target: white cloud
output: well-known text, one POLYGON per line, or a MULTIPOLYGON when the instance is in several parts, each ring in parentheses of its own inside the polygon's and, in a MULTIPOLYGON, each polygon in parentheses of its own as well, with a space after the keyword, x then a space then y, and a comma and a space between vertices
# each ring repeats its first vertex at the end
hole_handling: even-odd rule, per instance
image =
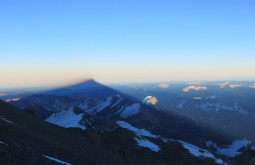
POLYGON ((239 87, 243 86, 240 84, 229 84, 229 88, 233 89, 239 87))
POLYGON ((207 87, 205 86, 190 86, 183 89, 184 92, 189 92, 191 89, 199 91, 197 90, 207 90, 207 87))
POLYGON ((11 98, 6 100, 4 101, 9 103, 10 102, 15 102, 20 100, 20 98, 11 98))
POLYGON ((187 84, 192 85, 199 85, 205 82, 203 81, 190 81, 192 82, 188 82, 187 84))
POLYGON ((253 83, 250 87, 255 89, 255 83, 253 83))
POLYGON ((170 84, 159 84, 158 87, 163 88, 169 88, 170 84))
POLYGON ((220 88, 224 88, 225 86, 229 85, 229 82, 225 81, 227 82, 225 82, 218 84, 217 84, 220 88))

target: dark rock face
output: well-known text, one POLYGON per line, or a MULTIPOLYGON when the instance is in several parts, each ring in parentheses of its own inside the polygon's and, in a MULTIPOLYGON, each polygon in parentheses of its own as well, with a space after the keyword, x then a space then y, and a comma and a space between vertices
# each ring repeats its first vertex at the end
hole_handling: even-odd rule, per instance
MULTIPOLYGON (((134 139, 134 134, 126 129, 118 128, 110 132, 104 132, 93 129, 88 129, 85 131, 76 128, 66 129, 47 123, 36 118, 32 115, 19 110, 8 104, 0 101, 0 127, 1 131, 0 138, 1 142, 0 146, 0 164, 12 165, 25 164, 56 164, 43 156, 44 154, 72 164, 82 165, 87 164, 96 165, 111 164, 115 165, 136 164, 172 164, 187 163, 191 161, 198 165, 202 164, 209 165, 214 164, 212 160, 202 159, 197 158, 189 154, 189 152, 183 148, 177 143, 164 143, 159 139, 151 139, 156 144, 162 147, 162 152, 154 152, 145 148, 138 147, 134 139), (178 158, 171 156, 173 153, 178 154, 178 158), (6 120, 2 120, 3 117, 6 120)), ((105 119, 100 120, 105 121, 105 119)))

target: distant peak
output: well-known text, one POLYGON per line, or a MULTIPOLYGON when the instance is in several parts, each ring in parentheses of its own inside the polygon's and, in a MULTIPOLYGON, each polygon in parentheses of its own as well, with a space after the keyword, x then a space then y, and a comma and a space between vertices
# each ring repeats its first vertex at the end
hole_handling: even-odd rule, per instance
POLYGON ((156 105, 158 101, 159 100, 155 97, 151 96, 147 96, 143 101, 143 103, 147 104, 147 105, 151 104, 152 105, 156 105))

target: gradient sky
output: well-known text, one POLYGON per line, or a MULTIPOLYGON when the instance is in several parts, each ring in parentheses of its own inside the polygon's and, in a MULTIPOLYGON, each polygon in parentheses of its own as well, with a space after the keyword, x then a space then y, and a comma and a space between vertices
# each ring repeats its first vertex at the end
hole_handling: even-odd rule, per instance
POLYGON ((87 78, 94 78, 99 81, 105 83, 139 82, 154 81, 189 80, 255 80, 255 0, 138 0, 30 0, 0 0, 0 87, 19 87, 56 85, 81 80, 87 78))

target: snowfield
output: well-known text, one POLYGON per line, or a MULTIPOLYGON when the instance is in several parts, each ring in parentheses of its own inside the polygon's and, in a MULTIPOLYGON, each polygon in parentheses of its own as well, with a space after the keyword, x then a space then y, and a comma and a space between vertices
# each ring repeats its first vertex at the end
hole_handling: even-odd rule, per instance
POLYGON ((154 135, 148 131, 144 129, 139 129, 135 127, 134 127, 128 123, 123 121, 117 121, 116 123, 121 127, 129 130, 137 134, 137 135, 150 137, 154 138, 158 138, 159 137, 158 135, 154 135))
POLYGON ((210 158, 215 160, 215 163, 219 164, 223 164, 224 163, 222 159, 218 158, 214 158, 216 157, 210 152, 206 150, 200 148, 194 145, 187 143, 183 141, 179 141, 183 146, 186 149, 193 155, 197 157, 205 157, 210 158))
POLYGON ((91 114, 92 114, 96 115, 94 114, 98 113, 106 108, 111 105, 112 99, 112 97, 108 97, 105 102, 101 103, 99 103, 96 107, 91 109, 92 110, 89 110, 91 114))
POLYGON ((138 146, 139 146, 143 147, 148 148, 153 151, 157 152, 161 150, 160 147, 159 147, 153 143, 146 139, 142 138, 135 138, 136 142, 137 140, 138 146))
POLYGON ((250 143, 252 142, 246 139, 242 139, 244 140, 235 140, 232 144, 225 148, 223 148, 217 147, 217 152, 222 155, 224 155, 230 157, 234 157, 242 153, 238 151, 240 149, 247 146, 248 144, 252 144, 250 143))
POLYGON ((66 128, 78 128, 85 129, 87 128, 79 123, 81 121, 83 114, 77 114, 73 112, 73 108, 69 108, 68 110, 64 110, 58 113, 52 115, 46 119, 44 120, 46 121, 53 124, 66 128))
POLYGON ((128 123, 123 121, 117 121, 116 123, 121 127, 129 130, 135 133, 138 136, 134 139, 137 141, 138 145, 139 146, 148 148, 153 151, 157 152, 161 149, 157 145, 142 137, 140 136, 145 136, 154 138, 158 138, 160 136, 154 135, 148 131, 144 129, 139 129, 135 127, 134 127, 128 123))
POLYGON ((121 112, 120 117, 125 118, 127 118, 136 114, 139 112, 140 112, 141 105, 139 103, 135 103, 129 106, 125 107, 125 109, 121 112))

